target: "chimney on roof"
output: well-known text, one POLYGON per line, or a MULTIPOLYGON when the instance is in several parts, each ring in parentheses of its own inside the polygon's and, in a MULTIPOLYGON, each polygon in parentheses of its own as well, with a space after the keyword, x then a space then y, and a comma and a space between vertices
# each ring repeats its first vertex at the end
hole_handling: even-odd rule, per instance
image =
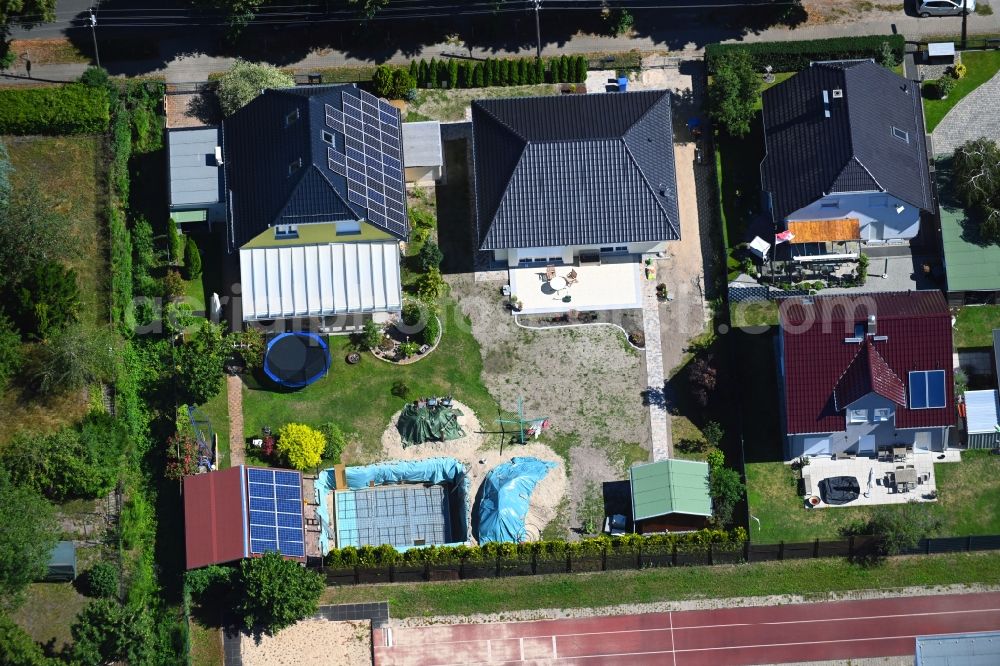
POLYGON ((876 314, 870 314, 868 318, 867 325, 867 332, 869 336, 876 336, 876 314))

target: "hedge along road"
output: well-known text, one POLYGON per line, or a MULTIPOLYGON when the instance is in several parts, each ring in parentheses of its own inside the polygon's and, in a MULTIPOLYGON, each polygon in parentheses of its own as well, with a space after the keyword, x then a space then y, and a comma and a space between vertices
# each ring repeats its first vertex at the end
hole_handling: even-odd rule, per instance
MULTIPOLYGON (((961 34, 961 19, 956 17, 925 19, 908 16, 901 11, 885 12, 848 12, 849 21, 816 25, 801 25, 793 29, 778 26, 744 34, 725 28, 707 12, 662 11, 651 12, 635 11, 638 36, 616 38, 589 34, 576 34, 564 41, 545 43, 542 50, 543 58, 565 54, 640 51, 700 51, 706 44, 724 41, 754 42, 823 39, 851 34, 887 35, 899 32, 914 41, 935 35, 961 34)), ((188 21, 178 28, 155 30, 168 60, 101 61, 114 74, 164 76, 167 82, 194 82, 207 80, 210 73, 228 69, 233 59, 203 55, 216 47, 214 36, 206 29, 198 30, 196 23, 188 21)), ((366 54, 351 56, 333 50, 310 54, 297 62, 281 62, 281 66, 301 71, 329 67, 371 65, 374 61, 405 65, 412 59, 446 57, 457 52, 477 58, 499 58, 536 55, 533 42, 518 50, 506 50, 499 44, 478 44, 470 48, 447 43, 426 45, 416 53, 366 54)), ((87 30, 77 21, 70 22, 68 12, 60 12, 60 22, 40 26, 24 32, 16 27, 12 34, 17 39, 50 38, 69 32, 87 30)), ((76 64, 34 65, 32 76, 60 80, 77 79, 88 65, 76 64)), ((968 19, 968 34, 1000 33, 1000 11, 990 16, 971 15, 968 19)), ((19 60, 9 72, 20 75, 26 74, 23 60, 19 60)), ((379 22, 378 28, 391 33, 392 22, 379 22)), ((5 79, 8 84, 30 82, 20 79, 5 79)))
POLYGON ((389 600, 391 617, 399 618, 444 615, 466 616, 478 613, 494 613, 538 609, 593 608, 632 604, 777 595, 795 595, 807 598, 822 598, 831 593, 864 590, 955 585, 1000 586, 1000 552, 987 552, 891 558, 879 566, 863 567, 838 558, 714 566, 697 566, 588 574, 552 575, 435 583, 367 585, 328 588, 322 603, 349 603, 389 600))

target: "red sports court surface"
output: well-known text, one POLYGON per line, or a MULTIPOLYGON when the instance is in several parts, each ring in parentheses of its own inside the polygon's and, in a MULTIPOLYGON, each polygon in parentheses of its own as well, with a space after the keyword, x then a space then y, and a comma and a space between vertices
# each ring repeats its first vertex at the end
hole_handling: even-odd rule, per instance
POLYGON ((1000 630, 1000 593, 982 593, 696 611, 665 612, 636 615, 489 624, 443 625, 392 629, 391 634, 378 628, 373 632, 375 666, 437 666, 467 664, 531 664, 712 666, 764 664, 889 656, 914 655, 915 636, 1000 630))

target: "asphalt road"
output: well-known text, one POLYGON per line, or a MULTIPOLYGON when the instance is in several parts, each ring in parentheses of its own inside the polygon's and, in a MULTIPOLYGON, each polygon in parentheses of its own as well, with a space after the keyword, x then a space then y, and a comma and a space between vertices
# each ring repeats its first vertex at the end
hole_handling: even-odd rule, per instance
MULTIPOLYGON (((636 49, 643 51, 699 51, 705 44, 722 41, 773 41, 823 38, 853 34, 888 34, 898 32, 910 39, 920 39, 931 35, 959 34, 962 20, 956 17, 922 19, 902 13, 867 12, 852 22, 791 28, 780 26, 743 34, 715 23, 703 13, 677 11, 636 12, 636 37, 620 38, 583 34, 544 43, 543 56, 578 53, 626 51, 636 49)), ((164 76, 169 83, 205 81, 210 73, 227 69, 232 62, 231 58, 207 55, 214 50, 202 31, 181 27, 149 36, 159 44, 160 59, 112 60, 104 57, 102 64, 114 74, 129 75, 149 74, 164 76)), ((517 44, 506 48, 469 47, 444 43, 393 51, 383 43, 366 50, 355 50, 349 53, 331 50, 277 63, 282 66, 305 70, 313 68, 370 64, 374 62, 408 63, 410 59, 439 57, 450 54, 478 57, 498 57, 535 54, 534 42, 520 38, 508 40, 517 44)), ((57 7, 59 22, 25 31, 15 31, 15 38, 50 37, 68 34, 74 39, 87 39, 89 27, 71 28, 71 18, 85 12, 89 5, 85 0, 59 0, 57 7)), ((32 66, 33 77, 60 80, 76 78, 87 66, 83 64, 39 65, 32 66)), ((126 11, 105 1, 98 10, 97 41, 121 37, 128 28, 113 27, 101 12, 126 11)), ((970 16, 968 23, 969 33, 1000 33, 1000 15, 1000 11, 991 16, 970 16)), ((160 7, 166 9, 177 6, 176 0, 128 0, 128 6, 160 7)), ((23 62, 19 62, 9 73, 26 75, 23 62)), ((386 36, 391 37, 391 23, 384 23, 386 36)))

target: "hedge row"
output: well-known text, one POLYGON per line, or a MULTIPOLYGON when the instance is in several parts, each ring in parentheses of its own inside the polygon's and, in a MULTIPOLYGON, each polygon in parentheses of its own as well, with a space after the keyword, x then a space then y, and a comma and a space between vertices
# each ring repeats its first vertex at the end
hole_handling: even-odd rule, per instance
POLYGON ((730 53, 738 50, 747 52, 753 60, 755 68, 761 71, 769 65, 776 71, 797 71, 807 68, 812 61, 876 58, 883 42, 888 42, 896 57, 897 62, 901 62, 904 54, 905 38, 901 35, 871 35, 814 40, 782 42, 759 42, 742 44, 710 44, 705 47, 705 62, 709 74, 715 74, 719 61, 730 53))
POLYGON ((61 87, 0 90, 0 134, 27 135, 63 135, 104 133, 109 127, 109 99, 107 89, 89 87, 78 84, 68 84, 61 87))
POLYGON ((589 64, 584 56, 563 56, 545 60, 533 58, 490 59, 480 62, 451 60, 411 61, 409 72, 419 88, 473 88, 503 86, 530 85, 544 83, 583 83, 586 79, 589 64))
POLYGON ((424 548, 413 548, 401 553, 390 545, 353 547, 332 550, 325 556, 324 564, 331 568, 343 568, 356 566, 377 567, 398 564, 454 564, 486 561, 499 557, 512 558, 536 556, 555 559, 570 556, 597 556, 605 553, 617 555, 637 554, 641 551, 654 549, 661 550, 676 548, 689 552, 704 550, 711 544, 741 546, 748 537, 742 527, 729 532, 722 530, 703 530, 684 534, 626 535, 612 538, 605 536, 580 540, 576 542, 546 541, 519 543, 488 543, 482 546, 432 546, 424 548))

